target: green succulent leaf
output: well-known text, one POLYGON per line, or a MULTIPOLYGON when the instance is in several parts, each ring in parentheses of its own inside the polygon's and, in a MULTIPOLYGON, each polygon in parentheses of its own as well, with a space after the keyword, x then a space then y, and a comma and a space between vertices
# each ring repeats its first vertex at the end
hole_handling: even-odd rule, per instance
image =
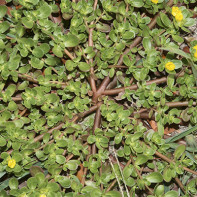
POLYGON ((52 50, 54 54, 58 57, 63 57, 63 55, 62 48, 60 46, 56 45, 55 45, 52 50))
POLYGON ((37 15, 41 18, 45 18, 49 17, 52 11, 51 6, 50 6, 46 3, 45 3, 38 9, 39 15, 37 15))
POLYGON ((7 142, 6 143, 5 137, 4 139, 1 135, 0 138, 0 145, 1 147, 5 146, 7 142))
POLYGON ((31 29, 32 28, 34 23, 30 18, 24 17, 22 19, 22 23, 26 28, 31 29))
POLYGON ((138 155, 135 162, 135 165, 141 165, 147 162, 148 161, 148 157, 144 155, 138 155))
POLYGON ((7 21, 3 21, 5 22, 0 23, 0 33, 4 33, 5 32, 9 29, 10 25, 7 21))
POLYGON ((89 71, 91 66, 89 66, 91 65, 84 62, 79 62, 78 65, 79 69, 84 72, 88 72, 89 71))
POLYGON ((168 191, 165 195, 164 193, 164 197, 178 197, 179 196, 177 191, 168 191))
POLYGON ((75 47, 79 44, 79 40, 78 37, 77 37, 74 35, 66 35, 64 43, 65 48, 66 47, 75 47))
POLYGON ((60 164, 64 164, 66 160, 66 158, 64 156, 60 155, 56 155, 56 162, 60 164))
POLYGON ((143 0, 133 0, 135 1, 129 0, 128 3, 129 3, 133 6, 139 8, 143 6, 144 4, 143 0))
POLYGON ((4 5, 0 5, 0 19, 1 19, 6 15, 7 11, 7 7, 4 5))
POLYGON ((147 180, 152 183, 159 183, 163 181, 163 179, 162 175, 158 172, 154 172, 152 173, 151 173, 148 175, 146 177, 147 180))
POLYGON ((16 189, 18 189, 18 184, 19 186, 18 180, 15 178, 11 178, 9 181, 9 186, 11 190, 16 189))
POLYGON ((186 149, 185 145, 181 145, 177 147, 175 151, 174 155, 176 159, 179 159, 183 153, 184 153, 186 149))

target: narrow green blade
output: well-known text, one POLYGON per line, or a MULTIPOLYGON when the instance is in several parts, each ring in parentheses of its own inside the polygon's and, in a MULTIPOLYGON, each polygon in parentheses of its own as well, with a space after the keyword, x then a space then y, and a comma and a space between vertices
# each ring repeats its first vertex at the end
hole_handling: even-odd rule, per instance
POLYGON ((172 137, 165 140, 166 143, 170 143, 178 140, 184 137, 197 130, 197 126, 195 126, 178 134, 172 137))

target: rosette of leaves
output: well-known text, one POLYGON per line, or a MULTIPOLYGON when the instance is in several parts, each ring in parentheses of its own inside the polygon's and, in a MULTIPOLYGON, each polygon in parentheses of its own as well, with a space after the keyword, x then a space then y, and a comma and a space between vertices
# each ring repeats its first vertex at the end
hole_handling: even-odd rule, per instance
POLYGON ((7 196, 96 196, 116 197, 123 196, 135 196, 144 195, 152 197, 187 196, 196 194, 196 154, 197 92, 196 49, 197 43, 192 37, 191 27, 196 23, 195 13, 197 9, 192 7, 195 0, 171 0, 167 1, 159 0, 127 0, 123 1, 109 0, 72 0, 51 1, 25 0, 7 0, 1 2, 0 9, 0 150, 0 196, 7 196), (172 14, 172 6, 178 7, 183 16, 178 22, 172 14), (188 127, 184 132, 175 133, 180 125, 188 127), (182 44, 188 45, 189 49, 185 53, 182 49, 182 44), (191 37, 186 43, 185 32, 191 37), (8 165, 11 158, 15 165, 8 165), (168 62, 172 67, 167 67, 168 62))

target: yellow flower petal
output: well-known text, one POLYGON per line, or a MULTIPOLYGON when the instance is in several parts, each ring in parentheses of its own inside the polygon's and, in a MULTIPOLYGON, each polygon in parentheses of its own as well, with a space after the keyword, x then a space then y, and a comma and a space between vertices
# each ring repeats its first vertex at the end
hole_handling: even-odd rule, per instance
POLYGON ((169 62, 165 64, 165 68, 170 71, 173 71, 175 68, 175 64, 173 62, 169 62))
POLYGON ((179 8, 174 6, 172 8, 172 15, 175 16, 176 16, 178 12, 180 12, 179 8))
POLYGON ((180 11, 176 14, 175 19, 178 21, 182 21, 183 19, 183 15, 181 11, 180 11))
POLYGON ((157 4, 158 2, 158 0, 150 0, 153 2, 151 3, 157 4))
POLYGON ((195 52, 194 55, 195 58, 197 58, 197 52, 195 52))
POLYGON ((193 48, 193 49, 197 50, 197 46, 196 44, 193 48))
POLYGON ((11 160, 8 160, 8 167, 13 168, 15 167, 16 163, 17 162, 13 159, 9 159, 11 160))
POLYGON ((48 197, 44 194, 42 194, 38 197, 48 197))

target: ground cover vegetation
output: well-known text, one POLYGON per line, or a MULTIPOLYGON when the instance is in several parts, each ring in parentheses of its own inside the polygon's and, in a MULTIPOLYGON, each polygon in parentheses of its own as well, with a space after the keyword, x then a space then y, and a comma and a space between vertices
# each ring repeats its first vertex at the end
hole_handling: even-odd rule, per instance
POLYGON ((102 197, 137 196, 162 197, 195 196, 197 192, 196 188, 197 182, 197 148, 196 136, 197 124, 197 48, 196 13, 197 9, 195 0, 61 0, 0 0, 0 7, 0 181, 0 196, 37 197, 70 197, 79 196, 102 197))

